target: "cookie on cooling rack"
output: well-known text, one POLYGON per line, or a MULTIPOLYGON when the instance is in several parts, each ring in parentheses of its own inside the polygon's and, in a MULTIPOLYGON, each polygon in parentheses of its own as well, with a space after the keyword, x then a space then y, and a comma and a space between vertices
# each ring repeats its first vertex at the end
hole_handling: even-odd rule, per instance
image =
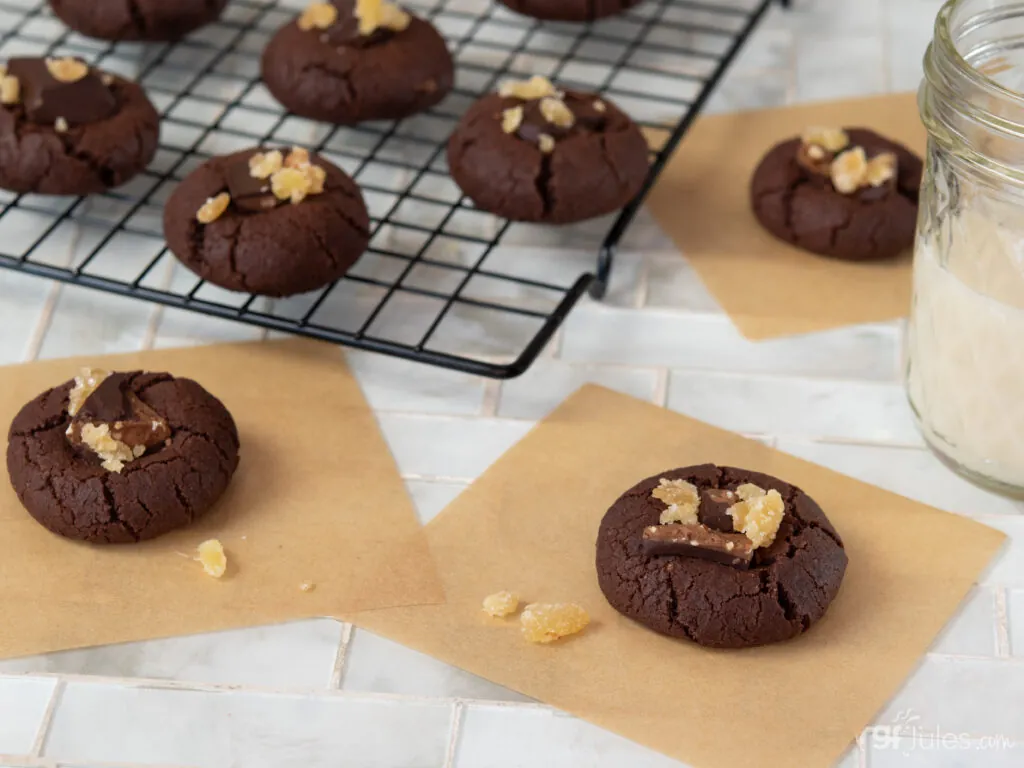
POLYGON ((367 247, 369 236, 368 212, 356 183, 339 168, 299 147, 275 149, 255 148, 211 159, 187 176, 171 195, 164 208, 164 235, 170 249, 183 264, 206 280, 225 289, 275 297, 287 296, 319 289, 342 277, 367 247))
POLYGON ((675 469, 650 477, 625 492, 605 514, 598 533, 596 563, 599 585, 613 609, 658 632, 712 647, 742 648, 783 641, 804 633, 823 616, 838 592, 849 561, 842 541, 822 509, 802 490, 776 478, 754 471, 710 464, 675 469))
POLYGON ((50 6, 57 17, 74 30, 89 37, 110 40, 174 41, 218 18, 229 0, 100 0, 49 0, 50 6))
POLYGON ((77 378, 44 392, 23 407, 13 421, 8 434, 7 465, 12 485, 23 505, 40 524, 61 536, 97 543, 129 543, 153 538, 191 523, 207 512, 224 492, 239 462, 239 439, 235 424, 225 405, 195 382, 163 373, 112 373, 96 369, 84 369, 77 378))
POLYGON ((859 128, 843 129, 811 128, 800 137, 781 142, 768 152, 753 175, 750 192, 752 209, 760 224, 777 238, 814 253, 854 262, 890 258, 910 249, 914 241, 923 161, 908 148, 870 130, 859 128))
POLYGON ((640 0, 499 0, 504 5, 518 13, 539 19, 574 22, 583 22, 618 14, 642 1, 640 0))
POLYGON ((448 165, 453 179, 478 208, 512 220, 561 224, 588 219, 620 209, 639 192, 648 174, 648 146, 638 126, 614 104, 594 93, 559 90, 544 77, 535 76, 529 80, 504 83, 498 92, 486 95, 469 108, 448 141, 448 165))
POLYGON ((155 153, 159 137, 159 115, 140 86, 117 76, 99 71, 74 58, 10 58, 0 78, 0 187, 14 192, 59 195, 86 195, 119 186, 146 168, 155 153))
POLYGON ((384 0, 335 0, 311 3, 299 17, 278 31, 264 50, 261 67, 262 77, 270 93, 284 106, 297 115, 338 124, 352 124, 364 121, 400 119, 424 110, 440 102, 453 87, 454 63, 443 39, 433 25, 384 0))

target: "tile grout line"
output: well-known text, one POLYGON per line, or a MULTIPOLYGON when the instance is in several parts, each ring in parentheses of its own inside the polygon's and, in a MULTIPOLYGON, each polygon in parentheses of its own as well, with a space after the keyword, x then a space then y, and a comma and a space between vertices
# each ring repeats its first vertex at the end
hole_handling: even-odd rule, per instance
POLYGON ((857 764, 858 768, 868 768, 867 750, 865 745, 867 732, 865 729, 856 739, 855 742, 857 753, 857 764))
POLYGON ((454 704, 448 742, 444 761, 443 768, 455 768, 456 753, 461 730, 465 705, 461 700, 457 700, 454 704))
POLYGON ((58 678, 38 728, 31 751, 31 756, 42 758, 46 742, 50 732, 56 711, 62 699, 66 684, 63 678, 58 678))
POLYGON ((667 367, 656 371, 656 377, 654 391, 652 397, 652 402, 660 407, 667 408, 668 402, 671 372, 667 367))
POLYGON ((62 288, 60 283, 54 281, 49 293, 44 301, 40 315, 26 345, 24 361, 29 362, 37 360, 46 336, 49 331, 55 311, 56 304, 60 295, 62 288))
POLYGON ((340 690, 342 685, 347 659, 347 653, 353 634, 354 628, 351 623, 347 622, 343 624, 341 635, 336 653, 331 675, 330 688, 334 690, 340 690))
POLYGON ((996 654, 998 658, 1009 659, 1011 655, 1010 633, 1009 626, 1009 610, 1007 598, 1007 591, 1005 587, 998 587, 994 594, 996 629, 996 654))
POLYGON ((492 418, 497 416, 498 408, 500 403, 503 381, 495 379, 488 379, 484 385, 483 394, 480 409, 476 417, 492 418))

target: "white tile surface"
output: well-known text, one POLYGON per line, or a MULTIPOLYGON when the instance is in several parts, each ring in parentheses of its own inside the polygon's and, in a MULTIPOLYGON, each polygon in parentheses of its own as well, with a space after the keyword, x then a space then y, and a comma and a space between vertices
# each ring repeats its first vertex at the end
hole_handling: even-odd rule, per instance
POLYGON ((657 370, 617 366, 575 365, 553 360, 540 360, 521 377, 502 383, 497 416, 537 420, 545 416, 574 391, 586 383, 596 383, 643 400, 653 400, 659 377, 657 370))
POLYGON ((1007 604, 1009 628, 1010 649, 1014 656, 1024 657, 1024 589, 1017 589, 1009 591, 1007 598, 1007 604))
POLYGON ((471 705, 465 710, 454 768, 533 768, 537 766, 587 766, 591 768, 619 768, 627 765, 631 768, 676 768, 682 764, 652 751, 637 746, 615 735, 579 720, 546 708, 513 709, 497 706, 471 705))
MULTIPOLYGON (((570 390, 590 379, 646 399, 669 397, 671 407, 760 438, 797 455, 950 511, 973 516, 1010 534, 1011 541, 878 725, 912 707, 916 724, 955 734, 1012 735, 1022 744, 1020 705, 1024 695, 1024 505, 992 496, 956 478, 923 449, 909 419, 898 377, 899 327, 889 323, 761 343, 747 342, 737 333, 669 239, 643 210, 622 241, 607 301, 583 300, 537 366, 523 379, 498 384, 358 352, 349 358, 392 447, 421 520, 427 522, 570 390)), ((72 652, 0 663, 0 764, 118 768, 129 766, 308 766, 508 768, 512 766, 671 766, 675 762, 384 639, 356 630, 346 649, 342 691, 327 692, 342 639, 341 625, 329 619, 72 652), (45 758, 27 759, 58 678, 69 683, 51 728, 45 758), (160 689, 132 687, 139 677, 164 679, 160 689), (47 678, 4 676, 3 671, 47 672, 47 678), (452 713, 461 710, 461 730, 452 741, 452 713)), ((794 0, 792 11, 773 10, 708 103, 713 112, 918 87, 922 56, 940 0, 794 0)), ((175 309, 163 309, 79 288, 60 289, 46 281, 0 270, 0 363, 22 360, 41 341, 40 355, 51 357, 261 338, 260 330, 175 309)), ((593 254, 610 222, 607 218, 574 228, 515 226, 488 266, 509 274, 543 274, 553 282, 566 284, 593 266, 593 254)), ((840 762, 841 768, 1024 766, 1024 753, 975 740, 960 748, 931 748, 917 736, 879 743, 875 729, 840 762)), ((462 307, 445 319, 433 343, 436 349, 503 358, 515 353, 536 328, 534 320, 486 325, 486 311, 462 307)), ((159 239, 121 233, 88 268, 92 274, 124 276, 157 252, 159 239)), ((34 256, 52 264, 79 263, 96 245, 96 231, 67 222, 48 235, 34 256)), ((399 301, 376 322, 373 332, 411 341, 439 308, 434 300, 399 301)), ((334 291, 316 318, 357 328, 378 298, 378 288, 334 291)), ((0 239, 12 253, 28 249, 51 221, 46 217, 14 210, 0 218, 0 239)), ((536 288, 505 288, 483 280, 468 286, 468 295, 548 309, 552 298, 536 288)), ((146 286, 189 290, 196 278, 166 260, 153 269, 146 286)), ((229 116, 236 129, 280 114, 264 89, 258 87, 243 100, 272 111, 229 116)), ((221 74, 207 78, 212 89, 240 97, 228 61, 221 74)), ((476 256, 446 240, 431 255, 467 264, 476 256)), ((119 202, 96 199, 80 209, 94 218, 115 215, 119 202)), ((274 302, 278 313, 304 313, 310 298, 274 302)), ((34 32, 47 37, 61 30, 53 19, 39 19, 34 32)), ((147 211, 133 223, 159 230, 158 211, 147 211)), ((287 130, 308 137, 317 126, 292 119, 287 130)), ((427 287, 444 277, 427 269, 413 277, 427 287)), ((60 210, 70 202, 33 197, 32 204, 60 210)), ((199 295, 240 303, 230 294, 206 288, 199 295)), ((364 260, 357 269, 371 275, 388 265, 364 260)), ((267 14, 268 31, 288 18, 284 11, 267 14)), ((480 10, 486 0, 458 0, 459 9, 480 10)), ((227 12, 238 20, 251 11, 232 5, 227 12)), ((268 37, 262 31, 246 42, 255 49, 268 37)), ((75 43, 97 51, 97 44, 75 36, 75 43)), ((293 11, 305 0, 286 0, 293 11)))
POLYGON ((839 444, 786 437, 781 437, 776 444, 779 449, 850 476, 945 510, 973 516, 993 514, 1022 515, 1024 507, 1021 503, 988 492, 948 471, 931 452, 923 448, 899 448, 870 445, 839 444))
POLYGON ((913 423, 902 387, 896 384, 884 384, 849 381, 803 379, 688 371, 673 371, 669 383, 668 405, 672 409, 730 430, 748 433, 763 433, 793 436, 819 436, 831 439, 907 445, 920 445, 922 441, 913 423))
POLYGON ((446 478, 475 478, 527 432, 532 424, 527 422, 487 418, 471 419, 446 419, 427 416, 385 413, 379 413, 378 420, 402 474, 446 478))
POLYGON ((725 316, 651 311, 641 313, 596 306, 585 306, 572 313, 566 322, 561 356, 568 360, 612 362, 624 364, 752 373, 776 373, 794 376, 845 377, 854 379, 895 380, 897 376, 898 336, 895 326, 861 326, 801 337, 784 338, 757 343, 745 340, 725 316))
POLYGON ((70 651, 0 662, 0 673, 58 673, 133 678, 149 678, 266 688, 313 689, 329 687, 341 632, 341 623, 328 619, 318 619, 278 625, 70 651))
POLYGON ((235 765, 250 768, 279 768, 287 764, 309 768, 335 768, 342 758, 346 764, 368 768, 428 768, 443 764, 452 705, 441 703, 417 703, 353 698, 255 694, 239 692, 196 692, 71 683, 66 688, 43 753, 54 760, 172 764, 211 768, 235 765))
POLYGON ((0 754, 20 755, 30 753, 42 723, 43 718, 56 686, 56 680, 40 678, 1 676, 0 681, 0 754))
POLYGON ((1002 736, 1024 743, 1024 720, 1020 716, 1020 702, 1024 700, 1024 661, 1002 659, 984 660, 927 656, 903 688, 877 718, 875 724, 894 724, 900 712, 909 710, 919 718, 916 722, 919 728, 950 730, 968 733, 971 737, 1002 736), (978 695, 964 695, 964 691, 977 691, 978 695))
POLYGON ((342 682, 343 689, 358 692, 400 694, 438 698, 460 698, 493 701, 528 702, 529 698, 362 629, 356 629, 347 650, 345 672, 342 682))

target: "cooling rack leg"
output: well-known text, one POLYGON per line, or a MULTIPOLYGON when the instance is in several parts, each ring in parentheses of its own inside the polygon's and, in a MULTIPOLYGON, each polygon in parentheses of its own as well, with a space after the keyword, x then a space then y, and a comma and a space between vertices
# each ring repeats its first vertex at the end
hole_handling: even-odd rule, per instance
POLYGON ((616 246, 612 245, 604 245, 599 252, 596 273, 594 280, 589 289, 590 296, 595 299, 602 299, 606 294, 616 250, 616 246))

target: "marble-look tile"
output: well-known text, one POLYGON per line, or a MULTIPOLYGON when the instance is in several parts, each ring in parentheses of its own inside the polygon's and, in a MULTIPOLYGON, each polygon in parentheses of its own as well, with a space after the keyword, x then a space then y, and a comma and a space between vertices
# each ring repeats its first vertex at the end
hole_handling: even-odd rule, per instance
POLYGON ((479 377, 369 352, 349 350, 346 355, 349 366, 357 378, 370 405, 376 410, 448 414, 475 414, 481 411, 485 381, 479 377))
POLYGON ((718 114, 765 109, 784 106, 789 100, 792 88, 791 77, 788 72, 775 70, 754 74, 742 74, 738 72, 727 77, 716 87, 706 109, 706 114, 718 114))
POLYGON ((497 415, 504 417, 532 419, 539 419, 544 417, 567 397, 585 383, 596 383, 643 400, 652 400, 657 384, 658 374, 654 369, 633 368, 617 366, 576 365, 554 360, 539 360, 523 376, 502 383, 497 415))
POLYGON ((62 285, 49 330, 40 349, 40 359, 93 354, 99 355, 140 350, 145 339, 148 322, 155 308, 147 302, 115 295, 99 293, 93 290, 77 286, 62 285))
POLYGON ((205 344, 256 341, 260 339, 263 333, 260 328, 235 321, 214 317, 172 307, 162 307, 153 342, 154 348, 170 348, 205 344))
POLYGON ((0 673, 57 673, 114 677, 148 678, 230 685, 249 685, 264 688, 314 689, 329 687, 334 663, 341 636, 341 623, 328 619, 318 619, 283 624, 69 651, 0 662, 0 673))
POLYGON ((1006 599, 1007 603, 1008 623, 1010 646, 1010 652, 1015 656, 1024 657, 1024 589, 1015 589, 1007 592, 1006 599))
POLYGON ((813 335, 753 342, 743 338, 726 316, 680 312, 656 311, 639 312, 584 305, 569 316, 563 331, 562 358, 570 361, 607 362, 641 366, 661 366, 747 373, 769 373, 894 381, 898 374, 898 334, 895 325, 874 325, 846 328, 813 335))
POLYGON ((53 285, 50 281, 5 270, 0 270, 0 327, 4 328, 0 336, 0 364, 20 362, 25 356, 28 341, 39 323, 43 307, 53 285))
POLYGON ((378 420, 387 441, 403 475, 464 479, 474 479, 512 445, 524 436, 532 425, 528 422, 486 418, 469 419, 437 417, 389 413, 379 413, 378 420))
POLYGON ((797 45, 796 82, 796 97, 798 101, 832 100, 884 92, 886 85, 886 74, 883 67, 883 44, 876 33, 858 35, 821 33, 802 35, 797 45))
POLYGON ((926 656, 920 666, 875 720, 875 725, 896 725, 902 719, 922 730, 965 733, 974 738, 985 736, 1001 736, 1024 743, 1024 720, 1020 716, 1020 704, 1024 699, 1024 661, 1002 659, 983 660, 954 658, 941 656, 926 656), (969 691, 976 691, 980 695, 963 695, 969 691))
POLYGON ((884 6, 890 4, 885 0, 862 0, 856 3, 849 3, 842 0, 793 0, 789 9, 774 9, 768 13, 764 25, 768 30, 783 28, 793 29, 799 38, 816 38, 822 35, 860 36, 877 32, 884 6))
POLYGON ((469 705, 464 712, 454 764, 454 768, 532 768, 536 766, 587 766, 591 768, 684 768, 683 764, 583 721, 547 708, 518 708, 482 705, 469 705))
POLYGON ((911 417, 901 385, 832 380, 803 379, 688 371, 672 371, 667 405, 672 409, 736 432, 796 436, 810 436, 853 441, 916 445, 922 442, 911 417))
POLYGON ((981 584, 1024 589, 1024 517, 990 516, 982 520, 985 524, 1001 530, 1008 535, 1008 539, 994 562, 980 580, 981 584))
POLYGON ((509 701, 524 702, 532 700, 518 693, 365 630, 356 628, 347 650, 345 668, 342 684, 343 689, 355 692, 389 693, 438 698, 450 698, 455 697, 491 701, 509 701))
POLYGON ((888 56, 888 89, 895 91, 908 91, 917 89, 923 79, 923 60, 926 50, 934 35, 934 20, 944 0, 900 0, 900 2, 885 2, 883 18, 883 40, 888 56))
POLYGON ((688 261, 675 250, 650 251, 647 255, 647 282, 644 306, 648 308, 682 310, 706 314, 722 314, 722 310, 716 299, 712 296, 688 261))
POLYGON ((274 768, 286 765, 310 768, 335 768, 340 762, 362 768, 426 768, 443 764, 451 717, 450 704, 405 702, 332 696, 263 695, 240 692, 197 692, 126 687, 75 682, 67 685, 53 722, 43 754, 54 761, 73 761, 187 765, 196 768, 222 768, 229 765, 274 768))
POLYGON ((945 510, 968 515, 993 514, 1024 515, 1024 504, 991 493, 966 481, 943 465, 931 452, 923 448, 905 448, 831 443, 782 437, 775 443, 779 449, 850 476, 945 510))
POLYGON ((994 657, 997 653, 997 632, 995 606, 995 592, 992 588, 980 587, 974 589, 938 637, 930 650, 935 653, 984 657, 994 657))
POLYGON ((418 480, 407 480, 405 485, 414 503, 420 523, 426 525, 466 488, 466 484, 418 480))
POLYGON ((56 680, 51 679, 24 677, 5 677, 0 677, 0 754, 18 755, 27 754, 31 751, 42 721, 56 685, 56 680))
POLYGON ((933 729, 924 734, 910 731, 911 735, 896 737, 891 731, 871 732, 866 738, 868 768, 974 768, 979 765, 988 768, 1017 768, 1024 763, 1024 743, 996 737, 972 740, 964 734, 948 729, 941 729, 936 736, 933 729))

